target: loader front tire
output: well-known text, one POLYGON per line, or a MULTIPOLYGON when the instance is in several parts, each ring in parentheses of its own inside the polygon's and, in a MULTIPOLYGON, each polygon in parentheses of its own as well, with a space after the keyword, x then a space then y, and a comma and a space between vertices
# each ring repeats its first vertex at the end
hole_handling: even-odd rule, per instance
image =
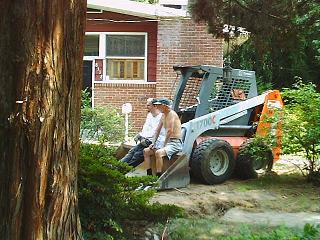
POLYGON ((223 182, 230 178, 233 172, 235 165, 233 150, 230 144, 224 140, 214 139, 210 139, 200 143, 195 149, 192 155, 190 164, 191 170, 192 175, 196 177, 203 182, 210 185, 214 184, 218 184, 223 182))
POLYGON ((253 143, 252 139, 249 139, 240 146, 236 162, 236 166, 235 173, 237 177, 244 180, 248 179, 257 178, 259 173, 264 173, 272 170, 273 164, 273 156, 271 148, 265 144, 261 143, 253 143), (252 149, 257 149, 258 147, 258 151, 252 151, 252 149))

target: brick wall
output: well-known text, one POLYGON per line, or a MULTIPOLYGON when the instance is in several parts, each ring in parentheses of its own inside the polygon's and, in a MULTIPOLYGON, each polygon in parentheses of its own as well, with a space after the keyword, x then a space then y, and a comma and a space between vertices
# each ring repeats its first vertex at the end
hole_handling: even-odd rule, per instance
POLYGON ((121 113, 122 106, 124 103, 128 103, 132 104, 133 110, 129 117, 129 122, 132 126, 131 132, 138 132, 141 128, 145 120, 147 114, 146 107, 146 99, 156 96, 156 85, 151 83, 141 84, 131 84, 123 83, 119 84, 111 83, 96 83, 95 86, 94 96, 94 100, 95 106, 104 106, 108 105, 117 108, 121 113))
POLYGON ((158 24, 157 55, 157 85, 156 96, 158 97, 165 96, 171 98, 175 91, 175 87, 179 79, 177 79, 176 74, 173 70, 173 65, 213 65, 221 67, 223 64, 223 39, 217 39, 212 37, 212 35, 207 33, 206 26, 207 25, 195 23, 190 19, 177 19, 173 20, 161 20, 158 24))
POLYGON ((158 22, 157 47, 157 53, 156 62, 157 66, 156 77, 156 83, 137 84, 95 83, 94 101, 96 106, 110 105, 116 107, 121 112, 122 104, 127 102, 133 104, 133 111, 128 120, 133 127, 131 132, 138 132, 141 128, 144 122, 146 115, 145 103, 147 98, 154 97, 163 97, 161 96, 171 97, 175 91, 175 86, 178 81, 176 74, 173 70, 173 65, 200 65, 204 64, 211 65, 222 66, 223 62, 223 40, 213 38, 206 30, 206 26, 202 24, 196 24, 190 19, 178 19, 174 20, 162 20, 158 22))

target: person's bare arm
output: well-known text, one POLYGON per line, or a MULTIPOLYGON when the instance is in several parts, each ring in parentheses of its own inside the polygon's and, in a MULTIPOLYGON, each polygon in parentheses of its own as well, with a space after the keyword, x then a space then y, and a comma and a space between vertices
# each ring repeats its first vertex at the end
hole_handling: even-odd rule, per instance
POLYGON ((170 139, 172 136, 174 132, 174 118, 172 114, 171 113, 170 111, 168 118, 167 119, 167 129, 164 145, 166 145, 170 140, 170 139))
POLYGON ((156 129, 155 132, 152 143, 150 146, 151 149, 155 148, 154 147, 155 142, 156 142, 158 137, 159 137, 160 132, 163 125, 163 123, 161 119, 159 123, 159 124, 156 129))

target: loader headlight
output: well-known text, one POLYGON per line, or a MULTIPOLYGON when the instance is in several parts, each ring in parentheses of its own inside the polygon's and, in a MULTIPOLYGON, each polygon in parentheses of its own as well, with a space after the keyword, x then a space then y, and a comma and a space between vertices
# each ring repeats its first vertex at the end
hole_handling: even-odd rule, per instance
POLYGON ((231 81, 232 79, 232 70, 231 63, 229 58, 227 58, 224 63, 223 74, 223 80, 226 81, 231 81))

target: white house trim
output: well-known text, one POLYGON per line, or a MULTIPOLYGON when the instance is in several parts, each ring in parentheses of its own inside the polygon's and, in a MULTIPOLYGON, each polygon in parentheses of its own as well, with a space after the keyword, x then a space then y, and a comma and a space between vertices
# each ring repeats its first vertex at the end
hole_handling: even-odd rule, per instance
POLYGON ((90 8, 119 13, 124 14, 141 17, 156 19, 160 17, 187 17, 188 15, 186 10, 176 9, 161 6, 157 4, 149 4, 143 3, 127 0, 87 0, 87 7, 90 8))

